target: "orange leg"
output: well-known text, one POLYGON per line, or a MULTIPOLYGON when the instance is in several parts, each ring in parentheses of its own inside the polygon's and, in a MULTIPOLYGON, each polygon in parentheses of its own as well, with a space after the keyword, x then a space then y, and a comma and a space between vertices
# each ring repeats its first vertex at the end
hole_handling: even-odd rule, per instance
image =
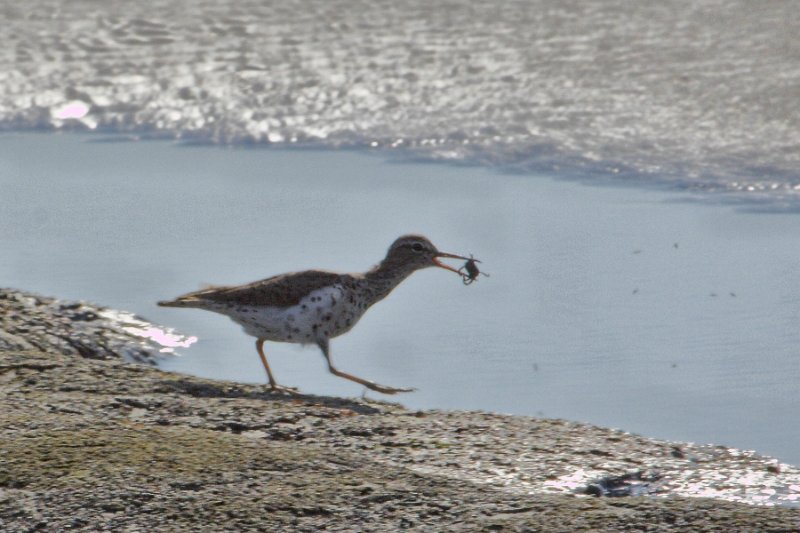
POLYGON ((266 339, 260 337, 256 342, 256 347, 264 367, 267 373, 270 387, 273 391, 279 391, 293 393, 297 393, 296 389, 279 385, 276 381, 272 373, 263 350, 263 345, 266 339))
POLYGON ((329 344, 327 340, 318 341, 318 345, 322 351, 326 359, 330 372, 335 375, 355 382, 363 385, 372 390, 386 394, 395 394, 401 392, 411 392, 416 389, 410 388, 398 388, 381 385, 369 380, 364 379, 339 370, 334 367, 329 352, 329 344))

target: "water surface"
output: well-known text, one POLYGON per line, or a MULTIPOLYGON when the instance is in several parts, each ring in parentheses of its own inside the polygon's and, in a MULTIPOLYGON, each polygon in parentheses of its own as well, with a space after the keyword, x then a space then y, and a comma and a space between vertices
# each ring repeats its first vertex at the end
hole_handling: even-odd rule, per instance
MULTIPOLYGON (((687 196, 645 188, 587 186, 542 175, 507 175, 483 168, 392 162, 358 152, 202 147, 163 142, 103 142, 100 136, 7 134, 0 137, 0 279, 3 284, 66 298, 86 299, 133 312, 201 338, 197 344, 164 367, 197 375, 257 383, 266 380, 251 339, 224 317, 201 311, 157 308, 154 302, 198 288, 202 283, 236 284, 298 269, 366 270, 380 260, 394 237, 411 231, 426 234, 443 250, 476 255, 491 276, 466 287, 456 275, 435 268, 417 273, 367 313, 352 332, 332 342, 332 355, 340 368, 383 383, 420 389, 397 399, 410 407, 475 409, 566 418, 610 426, 661 438, 714 443, 755 450, 800 464, 797 385, 800 374, 800 260, 800 216, 747 212, 728 205, 700 205, 687 196)), ((329 375, 318 349, 271 343, 266 350, 279 381, 317 394, 360 395, 362 387, 329 375)))
POLYGON ((800 10, 789 1, 701 0, 667 2, 514 0, 498 3, 473 0, 454 2, 364 0, 174 0, 82 2, 32 0, 18 5, 7 2, 0 9, 8 30, 0 35, 0 128, 85 128, 224 143, 311 144, 318 146, 369 146, 410 151, 423 158, 473 162, 492 167, 580 172, 587 178, 610 177, 742 196, 796 211, 800 188, 800 40, 800 10))

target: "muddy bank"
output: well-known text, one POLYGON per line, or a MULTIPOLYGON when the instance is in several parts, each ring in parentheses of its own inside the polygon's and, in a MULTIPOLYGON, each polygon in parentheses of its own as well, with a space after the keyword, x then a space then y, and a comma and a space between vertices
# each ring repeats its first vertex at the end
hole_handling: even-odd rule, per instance
POLYGON ((113 357, 98 359, 55 350, 4 348, 0 356, 0 531, 112 530, 187 531, 212 529, 222 531, 416 530, 551 531, 797 531, 800 527, 800 508, 750 505, 720 499, 791 503, 800 483, 797 469, 753 454, 725 448, 661 442, 614 430, 556 420, 462 412, 410 411, 393 404, 303 395, 290 397, 268 393, 264 387, 206 380, 166 372, 113 357), (691 497, 687 494, 705 494, 719 499, 691 497))

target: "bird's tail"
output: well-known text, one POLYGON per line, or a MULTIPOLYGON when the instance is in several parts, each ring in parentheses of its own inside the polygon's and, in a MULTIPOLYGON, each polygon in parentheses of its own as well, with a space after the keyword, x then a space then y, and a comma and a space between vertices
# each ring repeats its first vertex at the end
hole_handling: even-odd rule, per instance
POLYGON ((158 306, 167 307, 175 307, 184 308, 201 307, 203 304, 203 300, 192 295, 188 295, 179 297, 173 300, 168 300, 156 302, 158 306))
POLYGON ((158 301, 157 305, 165 307, 200 308, 208 309, 211 305, 213 308, 213 296, 221 290, 225 290, 226 287, 206 284, 199 290, 184 294, 172 300, 158 301))

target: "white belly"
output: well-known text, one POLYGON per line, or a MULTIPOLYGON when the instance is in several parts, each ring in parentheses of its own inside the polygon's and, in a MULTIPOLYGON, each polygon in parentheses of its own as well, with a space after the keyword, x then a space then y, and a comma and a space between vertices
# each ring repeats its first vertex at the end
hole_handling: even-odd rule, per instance
POLYGON ((344 289, 340 285, 317 290, 311 293, 294 306, 285 308, 250 306, 238 306, 234 309, 222 311, 242 326, 249 335, 273 341, 299 343, 315 343, 319 340, 335 337, 349 331, 360 318, 365 309, 350 301, 344 289))

